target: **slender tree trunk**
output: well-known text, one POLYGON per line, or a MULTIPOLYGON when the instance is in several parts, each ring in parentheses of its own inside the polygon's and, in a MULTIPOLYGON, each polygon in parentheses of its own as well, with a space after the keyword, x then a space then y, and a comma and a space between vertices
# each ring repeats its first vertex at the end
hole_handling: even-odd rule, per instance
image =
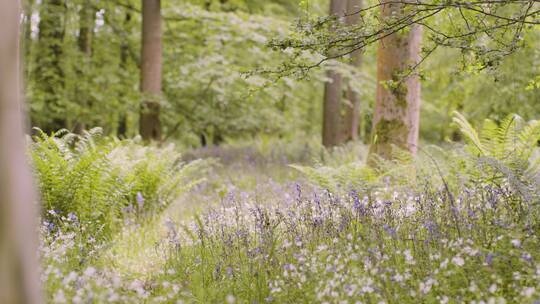
POLYGON ((140 133, 144 140, 154 140, 159 141, 161 138, 160 109, 161 83, 162 57, 161 32, 161 21, 160 0, 142 0, 143 9, 142 12, 143 17, 142 28, 142 51, 141 74, 141 88, 144 100, 141 105, 140 122, 140 133))
MULTIPOLYGON (((360 95, 353 89, 353 85, 349 82, 347 85, 347 98, 349 103, 345 105, 346 109, 345 114, 344 134, 345 139, 354 141, 358 140, 358 133, 360 122, 360 95)), ((358 24, 360 15, 356 14, 362 7, 362 0, 347 0, 347 14, 346 21, 347 25, 352 26, 358 24)), ((362 66, 362 53, 359 49, 351 54, 351 65, 358 69, 362 66)))
MULTIPOLYGON (((34 4, 34 0, 27 0, 23 2, 24 14, 24 28, 23 33, 24 41, 22 41, 23 51, 25 58, 30 58, 32 42, 32 17, 34 4)), ((28 77, 30 69, 27 63, 24 67, 24 75, 23 73, 25 79, 28 77)))
MULTIPOLYGON (((41 126, 45 131, 49 133, 66 127, 66 115, 62 101, 64 97, 64 81, 65 74, 61 63, 63 55, 63 44, 65 28, 64 24, 66 11, 66 6, 64 0, 43 0, 41 4, 39 30, 38 53, 35 72, 36 77, 35 82, 40 94, 41 101, 44 106, 44 111, 48 112, 52 118, 48 121, 43 122, 41 126)), ((43 121, 39 117, 35 117, 34 121, 43 121)))
MULTIPOLYGON (((79 26, 78 47, 83 57, 84 61, 79 67, 78 73, 81 81, 89 82, 88 75, 86 75, 88 70, 88 64, 90 64, 92 53, 92 42, 94 34, 95 16, 95 4, 93 0, 86 0, 83 5, 79 14, 79 26)), ((83 87, 86 89, 79 93, 79 101, 82 108, 92 108, 90 97, 89 85, 88 84, 83 87)), ((79 120, 75 121, 74 130, 75 133, 81 133, 86 127, 86 123, 87 117, 79 117, 79 120)))
MULTIPOLYGON (((129 34, 126 34, 122 39, 120 47, 120 68, 127 71, 127 65, 129 54, 129 34)), ((122 111, 119 115, 119 121, 117 131, 117 137, 126 137, 127 131, 127 115, 125 111, 122 111)), ((124 23, 123 27, 126 32, 129 27, 132 19, 131 13, 128 9, 125 14, 124 23)), ((121 100, 125 99, 125 94, 121 93, 121 100)))
MULTIPOLYGON (((327 77, 329 81, 325 83, 325 88, 323 110, 323 145, 326 147, 330 147, 338 145, 342 143, 342 136, 341 127, 342 122, 341 117, 341 101, 343 92, 342 87, 343 80, 341 75, 336 71, 330 69, 327 73, 327 77)), ((346 0, 331 0, 330 5, 330 14, 340 17, 343 17, 346 11, 346 0)))
POLYGON ((87 57, 91 57, 92 53, 92 43, 94 31, 95 19, 95 10, 94 1, 90 0, 85 0, 79 15, 80 19, 79 22, 79 31, 78 42, 79 50, 87 57))
MULTIPOLYGON (((417 149, 419 130, 420 98, 421 85, 418 75, 411 73, 411 68, 420 61, 420 57, 422 34, 422 28, 418 25, 413 25, 407 30, 393 34, 381 40, 379 44, 377 63, 377 91, 372 132, 372 144, 370 150, 370 156, 376 154, 385 159, 391 159, 393 155, 393 147, 407 150, 414 155, 417 149)), ((381 13, 382 19, 396 18, 402 13, 404 4, 396 3, 387 3, 391 0, 384 0, 381 13)))
POLYGON ((20 103, 20 92, 21 88, 19 58, 19 25, 20 11, 19 0, 0 1, 0 68, 0 123, 0 295, 0 303, 21 304, 27 304, 42 303, 41 299, 37 269, 37 242, 35 224, 37 218, 34 209, 35 200, 31 176, 26 157, 23 124, 22 107, 20 103))
MULTIPOLYGON (((335 146, 343 144, 349 141, 358 139, 359 116, 360 110, 360 98, 353 88, 349 80, 345 80, 340 74, 334 71, 329 71, 327 75, 330 81, 325 84, 325 95, 323 123, 323 144, 327 147, 335 146), (348 100, 345 103, 344 99, 348 100)), ((341 16, 345 16, 345 23, 349 26, 353 26, 359 22, 359 14, 353 14, 360 9, 362 4, 362 0, 333 0, 331 3, 330 14, 341 16)), ((357 51, 351 54, 351 63, 354 67, 359 68, 362 62, 362 58, 361 51, 357 51)))

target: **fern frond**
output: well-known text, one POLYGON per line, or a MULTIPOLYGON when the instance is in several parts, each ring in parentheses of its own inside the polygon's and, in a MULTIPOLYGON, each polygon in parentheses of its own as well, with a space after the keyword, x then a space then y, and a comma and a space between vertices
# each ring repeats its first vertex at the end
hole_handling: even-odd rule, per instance
POLYGON ((515 151, 518 138, 518 134, 520 129, 523 125, 523 119, 519 116, 514 114, 510 114, 502 121, 499 128, 498 141, 500 144, 500 148, 498 154, 494 155, 497 159, 501 160, 508 159, 512 158, 515 151))
POLYGON ((489 155, 498 154, 499 152, 497 150, 499 146, 499 126, 493 120, 489 119, 485 119, 480 133, 479 137, 482 143, 482 145, 486 150, 486 154, 489 155))
POLYGON ((517 135, 518 139, 517 144, 515 151, 523 158, 530 158, 532 155, 532 153, 537 146, 540 139, 540 121, 534 120, 529 122, 526 126, 522 128, 521 132, 517 135))
POLYGON ((473 153, 483 155, 489 154, 484 146, 484 145, 477 132, 463 115, 456 111, 454 113, 453 122, 459 126, 461 132, 473 146, 470 146, 473 153))

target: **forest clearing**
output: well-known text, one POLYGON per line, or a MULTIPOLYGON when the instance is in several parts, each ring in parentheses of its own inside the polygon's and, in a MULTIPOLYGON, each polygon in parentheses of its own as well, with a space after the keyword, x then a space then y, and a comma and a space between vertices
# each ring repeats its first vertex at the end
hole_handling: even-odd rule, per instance
POLYGON ((525 0, 298 0, 16 0, 0 2, 0 304, 81 303, 322 303, 327 304, 468 303, 473 304, 540 303, 540 2, 525 0))

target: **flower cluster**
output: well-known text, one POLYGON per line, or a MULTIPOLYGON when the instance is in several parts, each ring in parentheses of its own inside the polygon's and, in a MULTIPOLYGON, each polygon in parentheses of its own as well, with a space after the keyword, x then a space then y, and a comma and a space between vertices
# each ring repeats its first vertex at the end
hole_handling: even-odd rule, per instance
MULTIPOLYGON (((462 190, 456 197, 442 190, 367 193, 363 195, 355 191, 339 195, 315 189, 305 189, 296 183, 275 189, 273 200, 260 201, 261 192, 229 193, 220 205, 208 211, 178 231, 180 245, 168 261, 177 270, 171 280, 183 279, 190 283, 185 286, 190 290, 201 290, 206 301, 218 301, 230 293, 248 302, 269 303, 302 302, 319 303, 398 303, 438 302, 503 303, 510 302, 531 303, 539 299, 540 265, 537 207, 521 198, 509 188, 484 186, 462 190)), ((269 185, 263 185, 259 191, 267 193, 269 185)))

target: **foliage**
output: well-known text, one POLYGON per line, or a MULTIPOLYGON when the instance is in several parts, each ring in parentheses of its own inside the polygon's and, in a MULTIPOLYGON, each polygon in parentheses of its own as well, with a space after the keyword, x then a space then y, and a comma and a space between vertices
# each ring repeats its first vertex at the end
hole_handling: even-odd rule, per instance
POLYGON ((449 301, 463 302, 489 300, 502 303, 505 299, 522 302, 531 302, 538 289, 534 263, 538 258, 535 254, 538 245, 533 230, 522 229, 537 222, 537 214, 526 216, 506 208, 512 193, 485 189, 469 189, 460 196, 462 202, 452 210, 450 199, 441 193, 394 193, 393 198, 359 197, 354 193, 344 197, 320 193, 312 193, 292 196, 290 201, 276 207, 276 201, 267 206, 235 198, 199 217, 177 233, 184 236, 175 241, 169 266, 176 270, 164 277, 173 281, 186 278, 188 293, 179 298, 188 301, 216 302, 235 297, 240 302, 305 302, 316 303, 348 301, 378 301, 407 303, 449 301))
POLYGON ((320 106, 306 102, 319 94, 321 85, 310 82, 299 83, 287 77, 271 85, 271 80, 260 75, 250 75, 246 73, 277 61, 284 56, 265 48, 265 44, 272 37, 278 35, 286 35, 287 23, 277 18, 239 13, 205 11, 199 7, 186 5, 172 8, 167 13, 181 20, 170 24, 170 31, 165 33, 168 45, 175 46, 166 54, 165 89, 169 110, 166 115, 170 125, 176 125, 177 130, 189 130, 195 136, 184 138, 193 142, 203 135, 207 142, 219 143, 225 138, 240 138, 260 134, 289 135, 293 129, 297 132, 313 132, 318 124, 314 118, 305 119, 305 113, 318 111, 320 106), (205 45, 204 49, 193 47, 201 44, 205 45))
MULTIPOLYGON (((498 125, 490 120, 485 120, 483 127, 480 132, 476 131, 466 119, 464 116, 456 112, 454 122, 459 126, 461 131, 468 142, 467 151, 478 158, 478 163, 488 172, 483 172, 485 176, 489 174, 493 174, 490 179, 493 183, 501 178, 516 187, 521 188, 531 187, 535 189, 537 185, 540 172, 538 166, 538 161, 537 157, 533 157, 538 150, 538 142, 540 138, 540 122, 535 120, 527 122, 523 120, 520 116, 514 114, 508 116, 498 125)), ((530 190, 522 190, 528 192, 530 190)))
POLYGON ((135 141, 109 141, 100 138, 101 129, 96 128, 79 135, 62 130, 50 136, 38 129, 39 135, 35 136, 30 149, 42 199, 44 220, 48 221, 52 228, 62 225, 63 219, 84 223, 85 234, 97 239, 110 238, 112 233, 116 231, 127 215, 134 213, 144 216, 151 216, 160 212, 180 194, 199 182, 195 177, 204 166, 204 162, 198 160, 184 165, 172 146, 165 149, 141 146, 135 141))
POLYGON ((538 44, 538 31, 534 30, 525 37, 522 48, 507 57, 495 68, 480 70, 476 67, 467 63, 457 64, 464 56, 458 52, 444 49, 439 49, 428 58, 420 71, 423 78, 423 86, 422 91, 423 99, 422 109, 421 138, 428 142, 453 141, 460 140, 460 135, 457 129, 448 127, 452 122, 453 112, 458 111, 468 117, 475 127, 480 127, 484 119, 488 118, 496 122, 500 122, 507 116, 513 113, 518 113, 526 120, 535 119, 539 109, 536 101, 540 91, 534 87, 534 80, 539 73, 536 63, 539 59, 538 44))
MULTIPOLYGON (((273 84, 273 79, 259 75, 247 77, 249 72, 280 61, 288 56, 266 48, 266 42, 273 37, 286 35, 293 12, 298 12, 298 5, 285 1, 255 2, 251 1, 193 1, 180 4, 163 4, 164 74, 162 106, 164 133, 168 139, 177 139, 183 144, 192 146, 221 142, 226 138, 245 138, 261 133, 290 136, 294 132, 318 133, 320 105, 310 101, 321 96, 322 85, 320 81, 301 82, 285 78, 273 84)), ((56 11, 47 0, 32 4, 26 21, 29 28, 24 45, 26 49, 27 97, 30 105, 32 124, 43 129, 48 133, 61 127, 76 131, 80 128, 95 125, 101 126, 106 134, 131 137, 137 134, 139 104, 142 97, 139 93, 139 81, 140 3, 135 1, 113 2, 94 1, 90 6, 95 15, 95 29, 92 35, 90 55, 81 50, 78 43, 82 15, 88 4, 79 0, 68 1, 65 8, 56 11), (38 23, 35 16, 51 14, 65 21, 61 25, 38 23), (63 33, 44 37, 39 27, 63 33), (59 52, 51 54, 51 44, 59 52)))
MULTIPOLYGON (((66 219, 66 225, 54 233, 43 225, 41 250, 45 261, 43 276, 51 302, 93 299, 98 302, 122 302, 247 303, 256 302, 285 303, 289 302, 334 303, 345 301, 417 303, 422 302, 506 302, 533 303, 539 297, 538 256, 539 213, 536 203, 508 183, 488 183, 470 178, 459 184, 459 175, 469 175, 479 157, 461 151, 460 147, 425 147, 424 154, 434 158, 419 159, 418 178, 401 186, 384 180, 374 188, 354 187, 334 193, 305 185, 293 175, 283 180, 283 171, 296 171, 286 167, 288 158, 306 168, 325 166, 335 171, 318 170, 317 174, 332 182, 339 180, 337 165, 350 163, 362 151, 361 147, 341 148, 323 155, 315 145, 306 151, 292 145, 290 151, 275 142, 261 139, 257 145, 197 150, 186 154, 222 159, 222 166, 207 174, 208 180, 195 187, 157 221, 141 225, 128 224, 110 240, 112 248, 94 247, 92 262, 77 266, 78 254, 67 258, 63 252, 72 252, 82 241, 70 226, 77 225, 66 219), (439 178, 450 184, 447 189, 439 178)), ((401 183, 404 179, 396 163, 384 176, 401 183)), ((344 170, 343 176, 360 173, 344 170)))
POLYGON ((432 1, 404 4, 404 18, 378 19, 381 2, 366 1, 360 24, 345 26, 336 16, 326 16, 328 1, 242 0, 213 0, 163 1, 163 97, 161 101, 165 141, 146 146, 136 137, 138 120, 141 11, 140 1, 28 0, 23 21, 26 89, 32 124, 42 128, 28 145, 43 202, 40 251, 42 280, 50 303, 451 303, 536 303, 540 296, 539 140, 540 122, 532 121, 539 109, 539 54, 536 4, 532 1, 432 1), (392 30, 406 31, 413 19, 425 29, 422 64, 409 71, 419 73, 423 82, 421 139, 417 157, 397 151, 394 160, 375 159, 376 169, 364 165, 366 147, 358 142, 326 151, 319 142, 325 69, 337 70, 361 98, 360 134, 367 143, 376 85, 375 43, 392 30), (336 58, 358 48, 364 50, 362 68, 352 68, 345 58, 336 58), (89 48, 83 49, 80 43, 85 16, 93 19, 89 48), (176 147, 165 143, 173 140, 183 149, 181 156, 176 147), (54 132, 60 125, 72 130, 54 132), (104 127, 84 131, 93 124, 104 127))
MULTIPOLYGON (((275 39, 270 44, 273 48, 291 49, 298 55, 309 50, 323 57, 312 61, 298 60, 301 56, 293 56, 292 62, 286 63, 281 71, 286 75, 294 68, 305 72, 319 66, 325 61, 344 57, 354 51, 364 49, 382 40, 393 33, 410 30, 413 25, 419 26, 428 33, 422 62, 440 46, 460 50, 466 62, 484 69, 500 64, 502 58, 523 46, 523 36, 528 35, 533 24, 538 24, 534 18, 538 15, 538 11, 531 11, 535 1, 504 2, 496 1, 478 1, 449 3, 437 1, 430 1, 423 3, 412 3, 404 1, 399 3, 369 2, 363 7, 346 14, 359 16, 359 25, 344 25, 339 16, 326 16, 308 15, 297 23, 293 34, 275 39), (379 13, 388 5, 400 6, 400 13, 381 19, 379 13)), ((413 71, 416 67, 410 67, 413 71)))
MULTIPOLYGON (((308 24, 317 19, 328 22, 326 1, 246 1, 240 0, 218 1, 195 0, 184 3, 163 2, 164 32, 164 97, 162 101, 164 134, 184 145, 195 146, 205 143, 252 138, 262 133, 285 138, 319 137, 322 113, 322 91, 323 70, 314 72, 303 82, 287 76, 276 82, 274 74, 256 74, 246 77, 250 71, 274 70, 291 58, 310 62, 321 59, 319 55, 301 49, 299 58, 293 48, 287 48, 282 52, 274 52, 266 46, 274 38, 297 37, 290 24, 308 24)), ((68 129, 77 131, 79 127, 100 125, 106 134, 131 137, 137 134, 139 103, 139 81, 140 3, 136 1, 93 1, 96 27, 91 44, 91 56, 87 56, 78 46, 80 20, 86 1, 70 0, 64 9, 54 9, 45 2, 30 1, 24 22, 26 93, 31 112, 32 124, 50 132, 58 129, 50 124, 64 123, 68 129), (39 23, 42 14, 52 24, 40 39, 39 23), (49 32, 62 19, 63 38, 49 32)), ((423 95, 421 137, 431 143, 459 139, 457 129, 447 127, 455 110, 462 112, 475 121, 482 121, 486 118, 499 121, 510 113, 520 113, 526 119, 532 119, 538 107, 538 91, 533 83, 538 75, 538 30, 525 27, 512 55, 490 59, 492 52, 483 57, 474 57, 469 53, 437 48, 418 69, 423 78, 423 95), (476 63, 476 59, 485 61, 494 60, 491 66, 476 63)), ((370 131, 372 106, 375 94, 375 47, 366 47, 361 72, 351 70, 345 62, 330 59, 323 68, 336 68, 354 83, 354 89, 361 94, 361 135, 365 143, 370 131)), ((446 17, 426 22, 427 26, 451 32, 461 30, 466 26, 461 19, 452 26, 446 17)), ((491 46, 479 35, 473 35, 462 45, 488 51, 491 46)), ((509 8, 505 12, 501 5, 494 5, 493 10, 504 16, 522 12, 509 8)), ((342 34, 349 35, 359 29, 345 28, 342 34)), ((317 32, 318 28, 307 26, 304 30, 317 32)), ((468 11, 463 15, 470 20, 474 14, 468 11)), ((432 49, 426 41, 426 53, 432 49)))

